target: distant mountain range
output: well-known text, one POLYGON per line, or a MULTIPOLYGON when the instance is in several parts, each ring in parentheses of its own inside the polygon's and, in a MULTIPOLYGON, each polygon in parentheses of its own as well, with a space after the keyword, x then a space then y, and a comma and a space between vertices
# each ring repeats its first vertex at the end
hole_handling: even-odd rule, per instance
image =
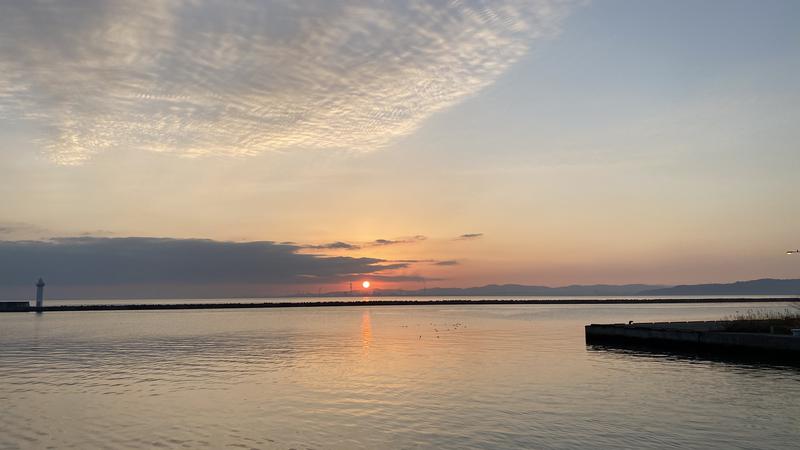
MULTIPOLYGON (((800 279, 759 279, 723 284, 705 284, 670 286, 641 284, 613 285, 602 284, 592 285, 573 285, 558 287, 512 284, 492 284, 478 287, 462 288, 434 288, 414 290, 375 290, 373 295, 378 296, 541 296, 637 296, 714 295, 800 295, 800 279)), ((330 292, 322 296, 347 296, 348 292, 330 292)))
POLYGON ((491 284, 485 286, 466 288, 433 288, 418 290, 376 290, 374 294, 384 296, 418 296, 422 295, 445 296, 478 296, 482 295, 503 296, 594 296, 619 295, 635 295, 642 291, 663 288, 664 286, 640 284, 620 285, 574 285, 559 287, 553 287, 529 285, 509 284, 498 285, 491 284))
POLYGON ((672 287, 644 290, 638 294, 643 295, 760 295, 796 295, 800 296, 800 279, 759 279, 747 281, 738 281, 733 283, 721 284, 711 284, 681 285, 672 287))

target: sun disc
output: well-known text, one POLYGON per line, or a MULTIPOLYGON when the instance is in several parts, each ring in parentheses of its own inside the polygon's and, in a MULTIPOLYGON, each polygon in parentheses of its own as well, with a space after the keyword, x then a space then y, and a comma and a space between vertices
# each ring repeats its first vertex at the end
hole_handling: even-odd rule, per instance
POLYGON ((366 289, 370 287, 370 283, 369 281, 365 281, 363 282, 362 283, 362 287, 366 289))

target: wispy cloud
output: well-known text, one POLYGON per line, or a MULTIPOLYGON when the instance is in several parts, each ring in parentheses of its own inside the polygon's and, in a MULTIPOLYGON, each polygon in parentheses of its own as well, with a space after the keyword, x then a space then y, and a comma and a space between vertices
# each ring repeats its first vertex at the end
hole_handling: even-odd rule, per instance
POLYGON ((433 265, 442 266, 454 266, 459 264, 460 263, 456 260, 440 260, 442 261, 437 261, 433 263, 433 265))
POLYGON ((371 241, 355 243, 340 241, 318 244, 309 244, 301 246, 303 249, 318 250, 357 250, 372 247, 380 247, 403 244, 410 244, 426 240, 428 238, 423 235, 417 235, 413 236, 391 239, 376 239, 371 241))
POLYGON ((21 222, 0 222, 0 239, 31 239, 36 238, 47 232, 47 230, 41 227, 32 224, 21 222))
POLYGON ((358 245, 348 243, 340 241, 335 242, 312 245, 306 245, 302 247, 308 249, 321 250, 356 250, 362 248, 358 245))
POLYGON ((385 246, 401 244, 407 244, 414 243, 426 240, 428 237, 421 235, 417 235, 410 237, 406 238, 388 239, 377 239, 369 243, 365 244, 365 246, 385 246))
POLYGON ((468 234, 463 234, 459 236, 456 240, 466 240, 477 239, 483 237, 483 233, 466 233, 468 234))
POLYGON ((0 235, 7 235, 16 233, 21 231, 38 230, 38 227, 26 223, 14 222, 0 222, 0 235))
POLYGON ((30 120, 38 126, 42 143, 56 162, 77 165, 99 152, 122 148, 169 152, 181 155, 250 155, 265 151, 288 151, 302 148, 372 150, 415 130, 426 118, 487 86, 529 50, 534 41, 555 32, 569 2, 545 0, 367 2, 356 0, 337 2, 237 2, 214 0, 73 1, 11 0, 0 3, 0 120, 30 120))

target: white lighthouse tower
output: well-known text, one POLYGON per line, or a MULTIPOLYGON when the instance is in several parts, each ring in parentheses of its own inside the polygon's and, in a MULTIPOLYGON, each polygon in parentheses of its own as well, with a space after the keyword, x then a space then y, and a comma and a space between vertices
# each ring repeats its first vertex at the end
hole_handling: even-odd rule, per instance
POLYGON ((43 295, 44 291, 45 283, 42 278, 39 278, 39 279, 36 285, 36 308, 40 310, 43 306, 43 295))

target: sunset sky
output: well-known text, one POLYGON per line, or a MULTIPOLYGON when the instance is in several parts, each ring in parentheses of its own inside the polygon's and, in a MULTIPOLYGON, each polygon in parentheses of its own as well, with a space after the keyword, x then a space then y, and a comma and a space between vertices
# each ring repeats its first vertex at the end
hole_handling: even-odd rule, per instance
POLYGON ((26 292, 39 275, 53 288, 76 295, 108 292, 255 295, 343 289, 368 278, 375 289, 515 283, 547 285, 618 283, 671 284, 800 277, 800 260, 784 253, 800 245, 800 6, 797 1, 363 1, 51 1, 13 0, 0 3, 0 297, 26 292))

